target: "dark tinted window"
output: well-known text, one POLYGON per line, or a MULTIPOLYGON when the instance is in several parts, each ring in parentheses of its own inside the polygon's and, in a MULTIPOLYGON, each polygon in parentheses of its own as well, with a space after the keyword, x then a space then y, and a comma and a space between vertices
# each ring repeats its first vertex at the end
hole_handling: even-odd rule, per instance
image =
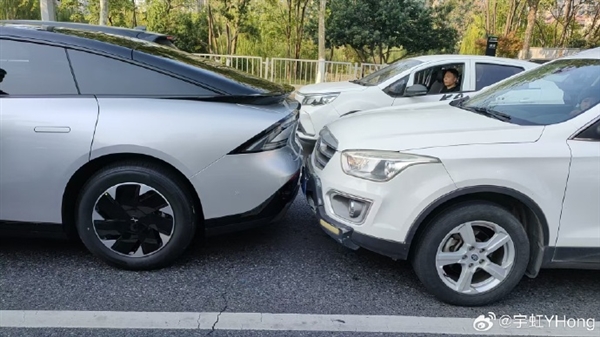
POLYGON ((198 96, 213 95, 215 93, 196 85, 170 76, 165 74, 126 62, 95 54, 72 50, 68 50, 69 56, 81 94, 112 95, 193 95, 198 96))
POLYGON ((169 47, 153 42, 137 39, 133 39, 120 36, 95 32, 79 30, 57 28, 53 31, 61 33, 104 42, 135 50, 135 58, 143 61, 156 62, 155 57, 159 57, 161 61, 169 66, 174 67, 178 71, 189 72, 192 78, 207 82, 226 92, 232 92, 235 94, 253 94, 257 91, 262 92, 290 92, 294 90, 294 87, 286 84, 278 84, 236 69, 228 66, 224 66, 219 63, 213 62, 196 55, 184 52, 176 48, 169 47), (203 73, 208 73, 208 79, 203 78, 203 73), (151 59, 148 59, 147 55, 155 56, 151 59), (216 84, 214 79, 211 77, 216 77, 216 84))
POLYGON ((0 86, 1 94, 16 95, 45 95, 78 94, 65 51, 63 48, 48 46, 39 44, 7 40, 0 40, 0 86))
POLYGON ((578 139, 591 140, 600 141, 600 119, 593 124, 584 130, 574 138, 578 139))
POLYGON ((480 63, 476 63, 476 91, 480 90, 485 87, 491 85, 511 76, 524 71, 524 68, 511 66, 480 63))

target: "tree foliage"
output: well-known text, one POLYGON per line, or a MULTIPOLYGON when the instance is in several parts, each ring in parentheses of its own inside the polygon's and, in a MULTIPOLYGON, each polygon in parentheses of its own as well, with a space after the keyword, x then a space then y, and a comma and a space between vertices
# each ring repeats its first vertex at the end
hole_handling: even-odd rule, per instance
POLYGON ((387 63, 389 58, 390 52, 393 48, 401 48, 408 54, 424 53, 433 50, 440 50, 453 49, 456 41, 456 31, 445 22, 449 11, 438 10, 435 15, 432 8, 425 7, 423 1, 413 0, 384 0, 380 1, 360 0, 347 1, 343 0, 330 0, 331 13, 327 20, 326 31, 330 45, 335 47, 348 46, 354 50, 362 61, 382 62, 387 63))
POLYGON ((499 40, 497 55, 509 57, 517 57, 522 50, 532 47, 559 48, 590 48, 600 46, 600 0, 487 0, 479 2, 480 6, 473 6, 464 13, 472 20, 460 33, 462 38, 461 53, 474 54, 484 54, 487 36, 496 36, 499 40))
MULTIPOLYGON (((390 62, 397 58, 417 54, 459 52, 469 54, 484 54, 486 37, 493 35, 499 37, 498 56, 516 57, 522 49, 530 47, 588 48, 600 45, 600 0, 327 0, 326 37, 327 59, 340 61, 390 62)), ((127 27, 146 26, 148 30, 176 36, 176 45, 189 52, 315 59, 317 55, 318 12, 319 0, 107 0, 108 8, 107 25, 127 27)), ((57 6, 57 20, 99 24, 100 0, 61 0, 57 6)), ((0 0, 0 19, 40 19, 40 0, 0 0)))

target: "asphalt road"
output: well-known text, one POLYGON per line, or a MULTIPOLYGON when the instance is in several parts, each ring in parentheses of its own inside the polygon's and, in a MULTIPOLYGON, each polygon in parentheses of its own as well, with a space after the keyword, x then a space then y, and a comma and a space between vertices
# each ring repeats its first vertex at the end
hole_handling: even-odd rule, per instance
MULTIPOLYGON (((106 265, 89 254, 82 245, 61 240, 24 238, 0 235, 0 310, 80 310, 93 311, 238 312, 317 314, 397 315, 437 317, 458 317, 473 318, 492 311, 497 315, 551 315, 600 320, 600 271, 545 270, 535 279, 524 278, 509 298, 492 306, 480 308, 463 308, 442 304, 426 292, 418 281, 408 263, 389 259, 367 251, 351 251, 339 245, 322 232, 306 203, 299 197, 281 223, 242 233, 198 241, 174 267, 152 272, 133 272, 118 270, 106 265)), ((0 336, 56 336, 87 335, 80 331, 58 330, 0 329, 0 336)), ((199 336, 194 331, 153 332, 97 330, 93 336, 199 336)), ((257 332, 256 336, 339 336, 334 333, 299 332, 295 333, 257 332)), ((214 331, 213 336, 254 336, 251 332, 214 331)), ((351 336, 389 336, 385 334, 351 334, 351 336)))

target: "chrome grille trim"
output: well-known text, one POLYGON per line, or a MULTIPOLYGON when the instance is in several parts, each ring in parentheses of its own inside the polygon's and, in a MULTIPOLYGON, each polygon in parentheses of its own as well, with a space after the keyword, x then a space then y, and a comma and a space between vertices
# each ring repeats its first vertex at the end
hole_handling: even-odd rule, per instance
POLYGON ((336 152, 336 147, 330 144, 323 139, 324 138, 320 136, 315 146, 314 155, 315 162, 315 166, 320 169, 324 169, 327 164, 336 152))

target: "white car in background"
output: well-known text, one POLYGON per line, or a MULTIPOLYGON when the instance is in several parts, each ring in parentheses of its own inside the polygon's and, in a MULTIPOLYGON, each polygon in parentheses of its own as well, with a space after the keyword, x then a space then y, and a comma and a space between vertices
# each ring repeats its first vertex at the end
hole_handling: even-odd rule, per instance
POLYGON ((526 70, 540 67, 537 63, 521 60, 487 56, 465 55, 429 55, 400 60, 360 79, 352 81, 319 83, 302 87, 295 95, 296 100, 302 104, 297 133, 297 138, 306 150, 311 151, 322 127, 344 115, 366 110, 402 105, 458 99, 469 93, 477 91, 526 70), (440 93, 443 87, 443 79, 445 71, 452 68, 459 72, 458 92, 440 93))
POLYGON ((600 269, 600 47, 547 63, 536 69, 514 76, 475 95, 446 104, 416 106, 411 109, 396 107, 356 113, 331 123, 321 131, 314 151, 305 163, 302 188, 323 229, 339 242, 352 249, 365 248, 393 258, 411 260, 416 273, 426 288, 440 300, 455 305, 476 306, 489 304, 506 297, 525 275, 534 279, 541 268, 565 268, 600 269))

